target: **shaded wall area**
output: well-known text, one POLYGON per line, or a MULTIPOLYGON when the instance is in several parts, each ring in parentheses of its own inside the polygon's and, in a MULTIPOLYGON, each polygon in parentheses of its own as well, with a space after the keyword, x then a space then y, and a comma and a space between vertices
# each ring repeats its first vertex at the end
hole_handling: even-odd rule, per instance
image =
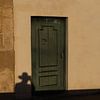
POLYGON ((32 83, 32 79, 31 76, 29 76, 27 72, 23 72, 22 74, 17 77, 20 79, 20 82, 16 83, 15 86, 15 92, 17 100, 18 99, 22 99, 20 98, 24 99, 28 98, 27 99, 31 97, 33 95, 30 95, 34 93, 35 92, 29 90, 34 90, 32 88, 32 84, 29 84, 29 82, 32 83))
POLYGON ((14 41, 13 43, 14 35, 13 20, 13 0, 0 0, 0 92, 13 92, 14 88, 14 47, 13 45, 14 41))

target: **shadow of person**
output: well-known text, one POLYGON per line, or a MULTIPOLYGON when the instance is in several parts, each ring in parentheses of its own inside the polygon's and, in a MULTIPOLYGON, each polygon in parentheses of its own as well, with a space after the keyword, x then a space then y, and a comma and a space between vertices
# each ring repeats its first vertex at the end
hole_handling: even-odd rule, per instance
POLYGON ((15 85, 15 91, 17 98, 24 98, 32 96, 31 95, 31 84, 30 84, 28 84, 29 80, 30 82, 31 83, 31 77, 25 72, 23 72, 21 76, 18 77, 21 79, 21 82, 20 82, 15 85))

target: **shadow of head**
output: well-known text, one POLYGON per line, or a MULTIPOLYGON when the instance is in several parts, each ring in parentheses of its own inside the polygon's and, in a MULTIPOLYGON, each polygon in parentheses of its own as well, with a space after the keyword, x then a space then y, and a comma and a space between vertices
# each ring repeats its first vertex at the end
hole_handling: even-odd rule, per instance
POLYGON ((24 71, 20 77, 19 75, 19 77, 25 85, 26 83, 27 85, 28 81, 31 81, 31 77, 25 72, 24 71))

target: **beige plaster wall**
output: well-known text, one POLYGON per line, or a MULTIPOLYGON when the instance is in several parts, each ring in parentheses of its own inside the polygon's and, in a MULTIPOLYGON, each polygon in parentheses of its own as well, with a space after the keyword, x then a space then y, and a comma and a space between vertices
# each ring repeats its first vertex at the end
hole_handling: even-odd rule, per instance
POLYGON ((30 76, 31 74, 31 25, 30 16, 61 16, 68 17, 68 88, 69 90, 78 89, 95 89, 100 87, 100 79, 99 81, 100 75, 100 27, 100 1, 98 0, 58 0, 60 1, 54 0, 14 0, 14 23, 15 29, 14 27, 15 37, 15 79, 16 83, 20 81, 17 77, 23 73, 21 72, 27 72, 30 76))

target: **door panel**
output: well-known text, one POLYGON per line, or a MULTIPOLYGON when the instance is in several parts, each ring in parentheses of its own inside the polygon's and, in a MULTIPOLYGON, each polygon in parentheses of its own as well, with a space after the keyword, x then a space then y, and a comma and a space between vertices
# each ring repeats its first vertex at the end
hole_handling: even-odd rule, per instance
POLYGON ((51 66, 56 65, 57 65, 57 50, 58 52, 57 47, 57 42, 56 33, 57 35, 56 30, 53 29, 53 27, 44 26, 43 29, 40 29, 39 34, 39 38, 40 42, 39 40, 40 52, 40 66, 48 66, 53 65, 51 66), (44 58, 46 59, 43 59, 44 58))
POLYGON ((65 51, 64 53, 65 45, 65 18, 59 18, 51 17, 53 18, 47 17, 32 17, 32 23, 31 28, 32 32, 31 36, 32 35, 32 54, 32 80, 36 91, 37 90, 39 91, 44 90, 64 90, 65 88, 65 61, 65 51))

